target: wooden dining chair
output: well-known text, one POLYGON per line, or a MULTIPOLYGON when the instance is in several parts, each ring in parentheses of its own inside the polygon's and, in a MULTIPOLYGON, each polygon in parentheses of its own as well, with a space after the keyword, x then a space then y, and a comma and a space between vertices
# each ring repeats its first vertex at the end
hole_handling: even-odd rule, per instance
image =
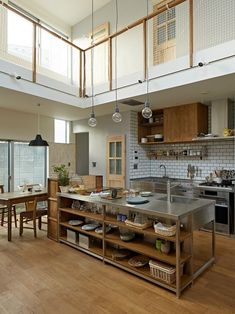
MULTIPOLYGON (((5 214, 8 214, 8 210, 7 206, 3 205, 0 204, 1 221, 1 226, 3 226, 5 222, 6 223, 8 222, 5 219, 5 214)), ((11 217, 14 216, 15 227, 17 228, 17 220, 16 211, 16 207, 14 204, 11 209, 11 217)), ((0 185, 0 193, 4 193, 4 185, 0 185)))
POLYGON ((35 200, 26 202, 25 205, 26 210, 20 213, 20 228, 19 232, 20 236, 22 236, 24 227, 25 228, 28 229, 33 229, 34 231, 34 237, 37 237, 37 230, 36 221, 38 218, 38 227, 41 231, 42 220, 42 216, 48 215, 47 214, 47 208, 38 208, 38 202, 35 198, 35 200), (30 221, 34 222, 33 223, 33 227, 28 226, 30 225, 26 225, 24 224, 30 221))

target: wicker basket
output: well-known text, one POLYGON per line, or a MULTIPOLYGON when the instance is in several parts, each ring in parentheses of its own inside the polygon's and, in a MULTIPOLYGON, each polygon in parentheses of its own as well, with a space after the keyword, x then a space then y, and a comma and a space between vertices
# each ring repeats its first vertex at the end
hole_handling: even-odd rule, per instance
POLYGON ((163 236, 174 236, 176 233, 176 225, 171 225, 173 226, 163 224, 158 222, 159 223, 155 223, 154 226, 155 233, 156 233, 163 236))
MULTIPOLYGON (((159 279, 166 282, 170 284, 175 282, 176 280, 176 268, 163 263, 151 260, 149 262, 150 269, 150 273, 154 278, 159 279)), ((181 264, 180 271, 180 276, 184 275, 183 274, 183 268, 184 264, 181 264)))

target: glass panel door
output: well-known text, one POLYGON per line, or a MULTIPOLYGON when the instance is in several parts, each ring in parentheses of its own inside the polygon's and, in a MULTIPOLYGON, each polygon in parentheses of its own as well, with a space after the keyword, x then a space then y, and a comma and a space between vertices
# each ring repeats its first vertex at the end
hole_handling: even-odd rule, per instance
POLYGON ((108 138, 107 145, 107 172, 106 174, 107 186, 112 187, 124 187, 125 185, 125 136, 123 135, 117 135, 113 136, 109 136, 108 138))
POLYGON ((8 181, 9 177, 9 157, 8 159, 9 153, 9 143, 6 141, 0 141, 0 184, 3 184, 4 186, 4 191, 8 193, 9 187, 8 181))
POLYGON ((14 173, 14 184, 13 189, 16 190, 19 185, 30 184, 40 184, 45 185, 46 177, 46 147, 32 147, 28 146, 28 143, 20 142, 14 142, 13 151, 13 157, 14 157, 13 161, 14 169, 13 167, 14 173))

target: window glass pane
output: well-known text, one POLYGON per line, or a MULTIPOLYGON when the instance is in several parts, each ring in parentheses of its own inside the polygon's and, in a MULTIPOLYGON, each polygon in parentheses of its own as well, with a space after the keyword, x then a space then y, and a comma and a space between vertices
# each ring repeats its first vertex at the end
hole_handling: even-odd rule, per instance
POLYGON ((45 30, 41 30, 41 34, 40 51, 41 55, 40 56, 40 65, 45 68, 55 72, 66 77, 68 76, 68 69, 69 47, 66 43, 52 35, 46 31, 45 30))
POLYGON ((8 144, 9 143, 0 141, 0 184, 3 184, 4 186, 4 191, 7 192, 8 190, 8 144))
POLYGON ((157 25, 159 25, 166 22, 166 12, 167 11, 163 12, 158 15, 157 16, 157 25))
POLYGON ((175 21, 170 22, 167 26, 168 41, 169 40, 174 39, 176 36, 176 25, 175 21))
POLYGON ((55 143, 66 143, 66 129, 67 131, 66 121, 62 120, 59 120, 55 119, 54 122, 54 139, 55 143))
POLYGON ((117 159, 116 162, 116 173, 117 175, 121 175, 122 173, 122 160, 121 159, 117 159))
POLYGON ((157 41, 158 45, 163 44, 166 40, 166 26, 161 26, 163 27, 159 27, 157 31, 157 41))
POLYGON ((171 19, 175 18, 175 8, 172 8, 168 10, 167 13, 167 20, 169 21, 171 19))
POLYGON ((115 160, 114 159, 110 159, 109 162, 109 174, 115 174, 115 160))
POLYGON ((111 142, 110 144, 109 142, 109 157, 115 157, 115 145, 116 143, 115 142, 111 142))
POLYGON ((14 165, 14 190, 17 190, 17 186, 27 184, 40 184, 45 185, 45 170, 46 164, 45 151, 46 147, 32 147, 28 146, 28 143, 22 143, 18 142, 14 144, 14 161, 13 159, 14 165))
POLYGON ((7 52, 20 58, 31 62, 32 60, 32 48, 33 30, 32 23, 28 21, 22 17, 13 12, 9 10, 8 9, 7 16, 7 52))
POLYGON ((116 157, 122 157, 122 143, 120 142, 116 142, 116 157))

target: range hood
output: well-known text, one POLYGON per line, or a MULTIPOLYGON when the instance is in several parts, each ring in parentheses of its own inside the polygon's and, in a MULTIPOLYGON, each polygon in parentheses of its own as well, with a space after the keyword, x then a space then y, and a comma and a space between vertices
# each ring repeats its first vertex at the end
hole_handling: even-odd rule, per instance
POLYGON ((234 129, 235 128, 235 124, 234 122, 235 118, 234 114, 235 114, 234 106, 234 102, 230 99, 221 99, 223 100, 218 100, 212 101, 211 110, 211 133, 217 135, 223 138, 223 134, 224 128, 234 129))

